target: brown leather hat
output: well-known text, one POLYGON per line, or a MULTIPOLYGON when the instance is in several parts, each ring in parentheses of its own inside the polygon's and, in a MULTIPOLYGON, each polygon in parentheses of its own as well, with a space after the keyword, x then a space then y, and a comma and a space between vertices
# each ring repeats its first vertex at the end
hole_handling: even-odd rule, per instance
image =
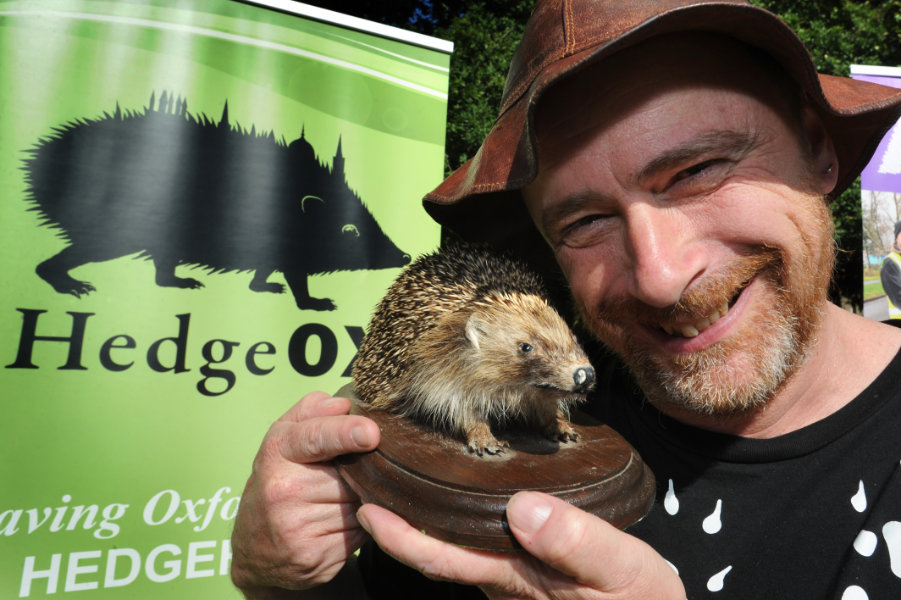
POLYGON ((586 66, 651 37, 673 32, 706 31, 730 36, 770 53, 799 85, 817 109, 831 135, 840 161, 836 194, 846 188, 861 171, 886 131, 901 115, 901 90, 846 78, 818 74, 807 50, 792 30, 778 17, 743 0, 538 0, 509 70, 498 118, 476 155, 425 197, 424 206, 436 221, 451 228, 466 239, 493 242, 544 263, 550 255, 535 246, 545 247, 527 215, 518 190, 533 179, 537 170, 536 143, 532 121, 537 101, 550 86, 586 66))

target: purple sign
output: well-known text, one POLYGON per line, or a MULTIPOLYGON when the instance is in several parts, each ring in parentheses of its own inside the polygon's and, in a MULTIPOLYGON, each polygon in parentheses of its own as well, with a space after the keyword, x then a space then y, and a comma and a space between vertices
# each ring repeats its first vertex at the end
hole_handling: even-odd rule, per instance
MULTIPOLYGON (((896 123, 883 138, 870 161, 861 173, 861 187, 865 190, 891 192, 901 192, 901 127, 896 123)), ((901 68, 887 67, 873 67, 853 65, 851 69, 852 78, 897 88, 901 88, 901 68)))

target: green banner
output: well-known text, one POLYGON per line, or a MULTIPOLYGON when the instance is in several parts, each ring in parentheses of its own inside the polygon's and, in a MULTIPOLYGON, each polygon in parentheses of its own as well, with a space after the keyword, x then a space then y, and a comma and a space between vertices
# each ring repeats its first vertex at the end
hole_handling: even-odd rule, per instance
POLYGON ((0 244, 3 260, 0 308, 0 598, 38 598, 85 591, 92 598, 239 598, 228 580, 231 526, 253 456, 269 424, 309 390, 334 391, 349 381, 349 368, 373 308, 404 263, 438 245, 439 231, 420 208, 420 197, 441 179, 450 45, 430 38, 399 39, 384 28, 366 32, 366 23, 278 0, 270 7, 227 0, 0 0, 0 244))

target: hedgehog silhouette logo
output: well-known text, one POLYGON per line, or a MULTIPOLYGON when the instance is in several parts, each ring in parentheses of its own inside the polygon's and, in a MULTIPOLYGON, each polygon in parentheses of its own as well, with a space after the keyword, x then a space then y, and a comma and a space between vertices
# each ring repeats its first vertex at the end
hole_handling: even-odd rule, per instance
POLYGON ((186 100, 163 92, 157 104, 154 93, 143 111, 116 110, 94 119, 80 119, 59 126, 28 149, 25 163, 28 209, 40 214, 40 225, 54 229, 68 244, 62 251, 37 265, 35 273, 59 292, 79 297, 96 290, 91 283, 73 278, 68 272, 78 266, 133 255, 153 262, 156 286, 199 289, 201 281, 175 276, 177 265, 191 265, 215 273, 252 271, 251 291, 282 293, 285 286, 267 280, 274 271, 282 272, 300 310, 334 310, 334 301, 309 295, 308 276, 340 271, 402 267, 411 260, 388 238, 358 195, 346 182, 340 135, 331 167, 320 160, 303 132, 292 142, 229 123, 227 99, 218 123, 203 114, 190 115, 186 100))

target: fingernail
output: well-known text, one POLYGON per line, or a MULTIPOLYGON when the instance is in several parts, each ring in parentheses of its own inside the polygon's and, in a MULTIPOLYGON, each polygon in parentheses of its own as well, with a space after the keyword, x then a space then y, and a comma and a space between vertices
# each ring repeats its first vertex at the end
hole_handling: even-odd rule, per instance
POLYGON ((361 426, 356 426, 351 431, 351 438, 356 445, 361 448, 368 448, 370 444, 370 437, 365 427, 361 426))
POLYGON ((508 504, 507 509, 507 516, 510 524, 528 534, 534 533, 540 529, 548 519, 553 509, 552 505, 544 498, 537 494, 521 493, 514 496, 508 504))
POLYGON ((367 520, 363 516, 359 509, 356 514, 357 519, 362 528, 371 534, 371 527, 367 520))
POLYGON ((330 409, 331 407, 343 402, 345 401, 341 398, 333 397, 326 397, 319 402, 319 407, 323 409, 330 409))

